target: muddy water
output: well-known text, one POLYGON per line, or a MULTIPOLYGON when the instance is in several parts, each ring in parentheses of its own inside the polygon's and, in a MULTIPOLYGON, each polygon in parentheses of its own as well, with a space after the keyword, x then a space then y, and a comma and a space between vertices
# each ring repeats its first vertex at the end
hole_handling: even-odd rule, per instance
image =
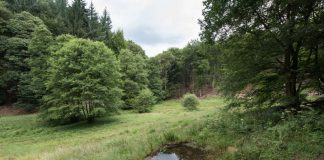
POLYGON ((203 160, 205 159, 205 155, 204 151, 196 147, 189 143, 181 143, 177 144, 167 145, 163 147, 157 152, 153 153, 153 155, 149 157, 148 157, 144 160, 203 160))

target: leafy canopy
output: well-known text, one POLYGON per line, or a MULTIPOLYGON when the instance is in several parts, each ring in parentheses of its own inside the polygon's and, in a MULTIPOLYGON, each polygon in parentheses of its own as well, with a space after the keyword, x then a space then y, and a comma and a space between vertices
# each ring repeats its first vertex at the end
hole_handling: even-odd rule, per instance
POLYGON ((222 88, 233 96, 249 85, 248 93, 241 96, 241 100, 245 102, 253 102, 252 106, 258 104, 265 104, 270 105, 277 104, 298 110, 300 105, 305 101, 302 94, 303 90, 308 89, 323 91, 323 67, 320 67, 323 61, 323 48, 324 4, 322 0, 309 0, 305 1, 295 0, 274 0, 270 1, 260 0, 205 0, 203 13, 204 19, 200 21, 201 26, 203 30, 201 35, 204 40, 210 42, 217 42, 223 50, 222 63, 221 71, 223 75, 221 81, 224 82, 222 88))
POLYGON ((119 106, 121 93, 119 86, 120 82, 119 65, 112 51, 106 47, 103 43, 87 40, 74 38, 64 44, 59 50, 52 54, 49 60, 49 76, 46 82, 46 86, 49 92, 43 99, 45 103, 42 109, 42 118, 48 121, 54 121, 59 123, 85 119, 89 121, 93 121, 95 117, 101 116, 106 113, 119 106))

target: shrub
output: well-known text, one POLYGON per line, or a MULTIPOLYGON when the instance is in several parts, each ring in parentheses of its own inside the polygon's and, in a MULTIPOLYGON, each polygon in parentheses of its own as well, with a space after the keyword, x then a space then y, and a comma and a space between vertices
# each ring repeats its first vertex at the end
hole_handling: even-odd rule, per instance
POLYGON ((142 89, 139 94, 132 100, 135 108, 139 113, 145 113, 150 111, 152 107, 155 103, 155 96, 154 98, 153 94, 150 89, 142 89))
POLYGON ((195 96, 197 95, 191 94, 186 94, 185 96, 184 94, 182 105, 186 108, 190 110, 194 110, 198 108, 197 107, 199 104, 199 99, 195 96))

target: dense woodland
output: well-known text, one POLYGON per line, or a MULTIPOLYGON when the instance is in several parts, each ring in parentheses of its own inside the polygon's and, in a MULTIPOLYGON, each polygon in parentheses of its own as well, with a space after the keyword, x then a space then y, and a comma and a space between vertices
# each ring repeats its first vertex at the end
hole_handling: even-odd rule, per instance
MULTIPOLYGON (((171 98, 178 98, 188 92, 193 92, 200 96, 212 92, 216 80, 217 52, 216 47, 197 41, 191 41, 184 49, 172 48, 152 58, 148 58, 142 48, 137 44, 130 40, 125 39, 121 30, 113 31, 108 9, 101 14, 97 13, 92 2, 89 6, 82 0, 75 0, 69 5, 67 0, 51 0, 45 1, 27 0, 19 1, 1 1, 1 104, 13 105, 31 110, 44 110, 46 119, 61 113, 60 118, 67 112, 75 113, 72 108, 83 108, 87 115, 80 111, 84 118, 90 115, 99 115, 109 108, 114 109, 118 108, 129 109, 137 108, 134 102, 141 92, 150 92, 154 103, 171 98), (79 65, 83 58, 86 64, 79 65), (100 79, 105 79, 106 82, 96 82, 100 79), (80 44, 88 47, 77 48, 80 44), (99 63, 106 66, 93 66, 99 63), (111 54, 102 53, 107 50, 111 54), (100 54, 98 50, 104 50, 100 54), (92 110, 86 108, 97 108, 92 110)), ((72 116, 66 119, 81 118, 72 116)))
POLYGON ((252 0, 248 1, 218 1, 208 0, 204 2, 205 8, 203 12, 205 18, 200 22, 203 30, 203 35, 204 39, 209 42, 213 42, 217 41, 223 49, 222 54, 223 60, 221 70, 223 82, 221 80, 223 90, 233 96, 234 94, 248 86, 250 87, 245 96, 254 98, 243 98, 240 102, 256 105, 280 105, 291 108, 296 110, 300 110, 300 106, 305 102, 305 91, 312 90, 319 94, 323 93, 324 78, 323 73, 324 60, 323 53, 323 20, 324 16, 323 9, 324 2, 320 0, 300 1, 256 1, 252 0))
POLYGON ((13 1, 1 1, 1 69, 1 104, 11 104, 31 110, 38 109, 54 112, 74 112, 70 105, 83 108, 92 115, 96 115, 109 108, 120 108, 129 109, 136 108, 133 103, 142 91, 152 92, 152 98, 156 102, 170 98, 178 98, 189 91, 201 97, 216 89, 226 96, 230 97, 234 105, 257 106, 281 106, 300 111, 300 106, 307 103, 306 96, 309 92, 323 93, 324 77, 323 35, 323 2, 318 0, 301 2, 289 1, 263 3, 265 2, 243 1, 231 2, 205 1, 204 18, 200 22, 202 29, 202 41, 195 40, 188 43, 186 47, 181 49, 171 48, 155 57, 148 58, 142 48, 131 40, 126 40, 121 30, 113 31, 108 9, 99 15, 95 9, 93 3, 87 5, 84 0, 75 0, 70 4, 65 0, 49 0, 45 1, 31 0, 23 0, 13 1), (95 108, 96 112, 91 110, 85 108, 95 108), (47 109, 55 106, 55 110, 47 109))
POLYGON ((183 48, 170 48, 154 57, 148 57, 140 46, 133 41, 125 38, 122 30, 114 30, 109 10, 105 9, 102 14, 97 12, 93 3, 88 4, 82 0, 0 0, 0 107, 21 108, 35 115, 12 118, 4 117, 0 123, 0 146, 8 146, 7 150, 0 151, 0 158, 12 154, 16 156, 28 155, 26 148, 20 148, 19 144, 23 147, 30 137, 40 138, 31 149, 35 149, 35 156, 39 158, 38 154, 46 148, 58 159, 70 159, 80 156, 79 152, 84 152, 86 156, 99 154, 96 160, 111 156, 117 159, 140 159, 161 144, 177 141, 193 141, 209 149, 212 156, 224 159, 323 159, 324 111, 324 0, 204 0, 203 18, 198 22, 201 27, 200 40, 192 40, 183 48), (60 151, 52 153, 56 143, 68 146, 64 153, 60 151), (95 143, 94 147, 86 147, 81 137, 95 143), (53 142, 49 145, 45 142, 49 141, 48 135, 53 135, 53 142), (128 143, 123 138, 124 134, 132 136, 128 143), (71 143, 65 139, 60 139, 61 135, 71 138, 71 143), (81 126, 83 121, 96 127, 81 126), (115 116, 116 121, 106 118, 115 116), (94 121, 98 119, 102 120, 97 125, 94 121), (106 135, 119 135, 112 138, 106 135), (17 141, 11 141, 16 135, 17 141), (117 149, 110 152, 105 151, 110 149, 117 149), (111 134, 100 134, 104 131, 111 134), (66 128, 58 128, 65 124, 66 128), (181 103, 185 108, 179 108, 181 103), (49 123, 54 128, 47 127, 49 123), (75 125, 68 130, 69 125, 75 125), (233 147, 230 152, 227 147, 233 147))

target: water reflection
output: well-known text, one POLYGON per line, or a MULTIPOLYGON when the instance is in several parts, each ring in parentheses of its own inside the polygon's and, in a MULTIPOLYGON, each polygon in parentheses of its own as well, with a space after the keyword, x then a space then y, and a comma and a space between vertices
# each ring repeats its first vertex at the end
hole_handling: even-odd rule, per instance
POLYGON ((158 153, 158 154, 150 159, 151 160, 180 160, 180 158, 174 153, 169 154, 167 153, 158 153))
POLYGON ((196 147, 195 147, 189 143, 181 143, 179 144, 175 144, 163 147, 160 152, 158 152, 152 156, 145 159, 146 160, 203 160, 205 159, 205 155, 204 151, 196 147))

